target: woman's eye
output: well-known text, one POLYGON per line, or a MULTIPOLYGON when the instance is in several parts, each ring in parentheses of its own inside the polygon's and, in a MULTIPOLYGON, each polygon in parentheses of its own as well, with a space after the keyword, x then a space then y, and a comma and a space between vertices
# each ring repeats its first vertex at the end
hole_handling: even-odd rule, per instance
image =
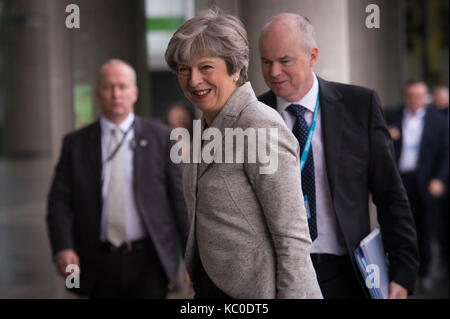
POLYGON ((184 74, 188 72, 189 72, 189 68, 183 67, 179 67, 178 69, 178 73, 184 74))
POLYGON ((209 65, 204 65, 206 66, 202 66, 201 69, 204 70, 210 69, 213 67, 209 65))

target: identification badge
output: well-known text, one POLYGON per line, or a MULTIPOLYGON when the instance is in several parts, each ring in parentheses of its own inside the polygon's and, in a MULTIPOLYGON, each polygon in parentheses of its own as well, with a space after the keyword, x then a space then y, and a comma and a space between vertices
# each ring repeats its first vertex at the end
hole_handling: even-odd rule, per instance
POLYGON ((307 213, 307 219, 309 220, 311 217, 310 209, 307 195, 304 195, 304 201, 307 213))

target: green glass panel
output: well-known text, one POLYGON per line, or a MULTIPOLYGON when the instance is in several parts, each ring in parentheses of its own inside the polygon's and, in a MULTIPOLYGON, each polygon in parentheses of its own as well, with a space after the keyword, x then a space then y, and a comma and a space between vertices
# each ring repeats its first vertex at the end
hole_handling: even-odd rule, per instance
POLYGON ((150 18, 147 18, 147 30, 150 31, 167 31, 176 30, 180 25, 184 23, 185 20, 184 17, 154 17, 150 18))
POLYGON ((75 128, 77 129, 89 124, 93 121, 93 110, 92 91, 92 87, 87 84, 76 84, 74 88, 74 102, 75 124, 75 128))

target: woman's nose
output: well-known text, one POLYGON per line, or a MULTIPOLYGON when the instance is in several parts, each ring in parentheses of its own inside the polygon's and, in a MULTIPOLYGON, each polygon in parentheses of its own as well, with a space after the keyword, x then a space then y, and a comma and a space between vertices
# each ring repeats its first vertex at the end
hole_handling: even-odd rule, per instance
POLYGON ((189 84, 191 87, 195 87, 199 85, 202 81, 201 72, 200 74, 199 70, 193 68, 191 71, 190 75, 189 84))

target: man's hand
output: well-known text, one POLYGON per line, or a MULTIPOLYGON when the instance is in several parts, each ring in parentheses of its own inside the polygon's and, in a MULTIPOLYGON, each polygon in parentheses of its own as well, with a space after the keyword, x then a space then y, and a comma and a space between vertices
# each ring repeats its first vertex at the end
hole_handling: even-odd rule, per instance
POLYGON ((395 126, 392 125, 388 127, 389 132, 391 136, 392 140, 396 141, 397 140, 400 138, 400 130, 395 126))
POLYGON ((431 180, 428 186, 428 190, 430 194, 434 197, 439 197, 443 194, 445 186, 443 182, 441 180, 437 179, 432 179, 434 180, 431 180))
POLYGON ((58 274, 64 278, 66 278, 70 273, 66 271, 66 267, 71 264, 75 264, 75 265, 79 266, 79 258, 75 251, 71 249, 65 249, 67 250, 63 250, 58 253, 55 259, 55 265, 57 269, 58 274))
POLYGON ((190 289, 190 296, 193 297, 195 293, 193 289, 193 284, 191 280, 187 270, 185 266, 184 268, 185 282, 185 283, 190 289))
POLYGON ((402 286, 398 284, 393 281, 391 281, 389 287, 389 291, 390 291, 389 295, 389 299, 406 299, 408 294, 408 293, 407 289, 402 286))

